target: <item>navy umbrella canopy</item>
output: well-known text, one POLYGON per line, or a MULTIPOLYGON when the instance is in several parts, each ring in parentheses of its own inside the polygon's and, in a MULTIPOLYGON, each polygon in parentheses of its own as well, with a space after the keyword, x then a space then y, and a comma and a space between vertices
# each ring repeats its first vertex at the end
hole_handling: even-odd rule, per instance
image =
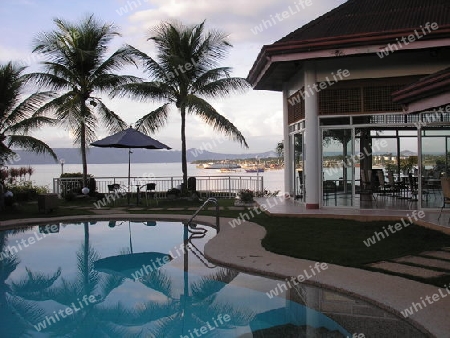
POLYGON ((127 148, 134 148, 157 149, 171 149, 170 147, 138 131, 131 127, 127 129, 119 132, 113 135, 107 137, 101 140, 91 143, 91 145, 98 147, 127 148))
MULTIPOLYGON (((91 143, 92 146, 108 148, 127 148, 162 149, 172 149, 165 144, 158 141, 131 127, 127 128, 129 129, 124 130, 100 140, 91 143)), ((130 186, 130 172, 131 150, 129 150, 128 169, 128 190, 130 186)))

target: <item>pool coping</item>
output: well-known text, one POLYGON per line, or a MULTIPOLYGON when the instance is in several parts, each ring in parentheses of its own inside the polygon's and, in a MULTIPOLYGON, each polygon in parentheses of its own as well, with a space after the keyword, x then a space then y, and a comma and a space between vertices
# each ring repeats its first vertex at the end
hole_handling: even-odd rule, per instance
MULTIPOLYGON (((314 266, 315 261, 294 258, 273 253, 266 250, 261 246, 261 241, 265 236, 266 232, 263 227, 255 223, 247 221, 233 228, 230 223, 234 218, 220 218, 220 232, 205 244, 204 254, 211 262, 236 269, 243 272, 280 279, 284 279, 304 274, 305 270, 310 271, 310 266, 314 266)), ((307 285, 318 286, 367 301, 403 319, 400 311, 410 307, 413 301, 418 303, 422 297, 430 296, 438 292, 438 288, 432 285, 425 284, 400 277, 327 263, 328 268, 302 282, 307 285), (415 296, 411 298, 411 290, 414 290, 415 296)), ((149 219, 171 221, 187 221, 191 215, 167 214, 119 214, 83 215, 46 218, 19 219, 0 222, 0 229, 8 229, 23 226, 31 226, 47 223, 74 221, 133 220, 145 221, 149 219)), ((450 297, 440 300, 404 320, 429 336, 444 337, 450 332, 450 297)), ((195 221, 211 226, 215 224, 215 216, 197 216, 195 221)))

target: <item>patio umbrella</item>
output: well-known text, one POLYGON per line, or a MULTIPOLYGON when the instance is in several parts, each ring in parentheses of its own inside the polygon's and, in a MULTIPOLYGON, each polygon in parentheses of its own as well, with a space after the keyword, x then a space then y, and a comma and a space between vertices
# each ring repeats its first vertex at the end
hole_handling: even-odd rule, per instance
POLYGON ((96 147, 113 148, 129 148, 128 165, 128 191, 130 188, 130 179, 131 157, 131 148, 158 149, 171 149, 170 147, 154 139, 131 127, 127 129, 100 140, 91 143, 91 145, 96 147))

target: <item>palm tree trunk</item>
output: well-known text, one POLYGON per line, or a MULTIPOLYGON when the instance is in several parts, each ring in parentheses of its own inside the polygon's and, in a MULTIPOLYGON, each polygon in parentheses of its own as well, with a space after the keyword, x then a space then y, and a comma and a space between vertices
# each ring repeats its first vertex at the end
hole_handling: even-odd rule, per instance
POLYGON ((83 124, 81 128, 81 154, 82 160, 83 180, 83 187, 86 187, 87 185, 87 166, 86 149, 85 130, 85 125, 83 124))
POLYGON ((186 147, 186 143, 185 126, 186 122, 185 121, 186 114, 184 106, 181 106, 181 131, 182 151, 182 163, 183 183, 183 193, 185 189, 186 191, 187 189, 187 166, 186 147))
POLYGON ((81 123, 80 138, 81 155, 82 159, 83 181, 83 187, 87 187, 87 167, 86 146, 86 127, 85 123, 86 111, 87 109, 84 102, 82 102, 81 107, 82 119, 81 123))

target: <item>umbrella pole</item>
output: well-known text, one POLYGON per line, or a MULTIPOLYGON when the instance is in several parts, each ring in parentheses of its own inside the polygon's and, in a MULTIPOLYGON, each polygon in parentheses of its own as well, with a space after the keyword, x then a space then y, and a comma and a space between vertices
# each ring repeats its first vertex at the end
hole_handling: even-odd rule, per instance
POLYGON ((127 198, 128 206, 130 203, 130 176, 131 158, 131 154, 132 152, 130 148, 129 147, 129 152, 128 175, 128 191, 127 198))

